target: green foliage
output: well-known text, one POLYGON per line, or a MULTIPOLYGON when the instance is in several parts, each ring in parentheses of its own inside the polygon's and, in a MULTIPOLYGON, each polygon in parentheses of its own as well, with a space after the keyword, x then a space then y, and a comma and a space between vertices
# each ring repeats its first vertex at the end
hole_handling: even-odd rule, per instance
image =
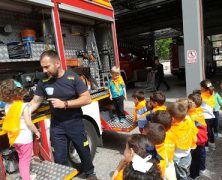
POLYGON ((158 59, 169 60, 170 58, 170 45, 172 42, 172 38, 168 38, 166 39, 156 40, 155 43, 155 47, 156 55, 160 58, 158 59))

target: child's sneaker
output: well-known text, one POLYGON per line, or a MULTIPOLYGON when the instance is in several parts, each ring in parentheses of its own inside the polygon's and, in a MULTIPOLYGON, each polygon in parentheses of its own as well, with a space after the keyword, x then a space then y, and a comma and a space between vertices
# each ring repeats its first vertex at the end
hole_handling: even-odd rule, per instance
POLYGON ((209 170, 200 170, 200 174, 199 172, 200 176, 204 176, 210 178, 211 180, 211 174, 209 170))
POLYGON ((212 143, 208 142, 208 146, 213 150, 216 150, 216 146, 215 143, 212 143))
POLYGON ((215 140, 216 139, 218 139, 218 133, 214 133, 215 140))
POLYGON ((125 121, 125 118, 120 118, 119 122, 122 123, 126 122, 125 121))

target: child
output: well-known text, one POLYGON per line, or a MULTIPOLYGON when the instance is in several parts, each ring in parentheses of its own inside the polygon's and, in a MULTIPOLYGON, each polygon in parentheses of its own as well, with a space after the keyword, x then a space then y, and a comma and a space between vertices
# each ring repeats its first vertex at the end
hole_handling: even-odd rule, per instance
POLYGON ((127 141, 126 146, 124 153, 124 159, 125 163, 122 167, 121 169, 117 169, 115 173, 115 174, 119 173, 118 174, 115 178, 114 176, 113 179, 118 180, 140 180, 138 179, 144 180, 142 179, 150 180, 154 179, 157 180, 161 180, 161 174, 159 168, 158 169, 155 153, 154 154, 155 149, 151 143, 147 138, 145 135, 138 134, 134 134, 129 137, 127 141))
POLYGON ((144 92, 142 91, 135 91, 132 96, 134 101, 135 106, 135 110, 133 114, 133 122, 137 122, 138 120, 138 124, 139 130, 142 134, 143 129, 145 124, 147 124, 147 121, 145 116, 143 116, 145 117, 141 116, 147 112, 146 101, 144 96, 144 92))
POLYGON ((195 148, 196 146, 196 142, 198 129, 196 128, 194 124, 188 116, 187 117, 188 108, 185 104, 180 102, 175 102, 177 103, 173 103, 169 106, 168 110, 172 117, 172 120, 171 131, 174 135, 176 141, 175 144, 175 148, 174 159, 173 159, 175 167, 177 178, 178 179, 188 179, 189 169, 191 162, 191 153, 190 155, 191 148, 195 148))
MULTIPOLYGON (((6 103, 5 110, 6 115, 3 122, 3 129, 8 133, 9 141, 10 145, 14 145, 16 151, 17 151, 19 158, 19 170, 22 180, 30 180, 30 164, 32 155, 33 143, 32 133, 33 131, 38 138, 41 136, 39 132, 31 120, 31 106, 27 103, 23 103, 23 97, 27 92, 19 86, 17 84, 13 79, 9 79, 1 82, 0 87, 0 99, 6 103)), ((33 177, 37 175, 33 175, 32 179, 33 177)))
POLYGON ((166 159, 167 159, 164 145, 165 135, 165 130, 163 126, 163 125, 157 123, 153 123, 149 122, 149 123, 145 125, 144 129, 143 134, 147 136, 148 140, 153 144, 154 144, 158 154, 160 155, 160 161, 159 165, 161 170, 162 177, 166 176, 165 175, 166 163, 166 159))
MULTIPOLYGON (((215 116, 214 121, 214 137, 217 138, 218 138, 219 122, 219 116, 220 118, 219 113, 220 107, 222 106, 222 102, 221 91, 220 89, 219 92, 214 93, 214 95, 216 103, 213 110, 214 116, 215 116)), ((220 88, 222 88, 222 83, 220 83, 220 88)))
POLYGON ((197 139, 197 147, 196 149, 192 151, 192 160, 190 170, 190 174, 191 178, 195 179, 197 177, 207 168, 205 168, 206 156, 205 145, 207 141, 207 129, 205 120, 203 112, 203 109, 200 107, 202 103, 202 99, 200 95, 200 94, 195 93, 197 94, 191 94, 187 97, 190 99, 194 102, 196 107, 192 109, 188 112, 188 114, 193 122, 195 122, 195 124, 199 131, 198 130, 197 139))
POLYGON ((174 136, 174 132, 173 134, 170 129, 171 129, 172 118, 168 111, 156 111, 152 117, 151 120, 152 123, 158 123, 164 126, 164 127, 166 131, 166 136, 164 141, 164 145, 166 154, 166 158, 167 158, 166 162, 165 179, 168 180, 176 180, 176 176, 175 169, 173 161, 174 154, 175 148, 175 144, 176 140, 174 136))
POLYGON ((160 91, 156 91, 158 92, 154 92, 152 96, 150 96, 150 98, 151 104, 153 108, 153 112, 155 112, 159 110, 166 110, 166 106, 164 105, 166 98, 164 94, 160 91))
POLYGON ((146 115, 146 118, 148 122, 150 121, 153 114, 155 112, 159 110, 166 110, 166 106, 164 105, 166 98, 164 94, 160 91, 156 91, 158 92, 154 92, 150 97, 150 104, 152 108, 152 111, 146 115))
POLYGON ((124 107, 123 100, 124 102, 124 97, 127 101, 127 97, 125 84, 121 75, 120 74, 120 68, 115 66, 113 66, 111 70, 111 72, 112 78, 108 80, 108 85, 110 97, 111 100, 113 101, 115 109, 117 113, 118 119, 120 123, 123 123, 125 119, 124 107))
POLYGON ((214 130, 214 119, 215 117, 213 113, 213 108, 214 108, 216 103, 214 95, 214 88, 212 84, 209 80, 204 80, 200 82, 201 90, 201 95, 203 103, 202 103, 201 107, 202 107, 204 111, 204 115, 207 125, 208 142, 206 145, 208 148, 208 145, 214 149, 215 149, 215 144, 214 133, 213 128, 214 130))

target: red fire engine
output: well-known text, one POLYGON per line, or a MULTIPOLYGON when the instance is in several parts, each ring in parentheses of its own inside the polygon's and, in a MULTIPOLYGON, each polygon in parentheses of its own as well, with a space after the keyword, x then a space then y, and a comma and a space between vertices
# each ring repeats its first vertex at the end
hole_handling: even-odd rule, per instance
MULTIPOLYGON (((38 61, 41 53, 45 50, 51 49, 55 49, 58 53, 61 59, 62 67, 65 69, 69 68, 78 73, 85 81, 88 87, 92 97, 92 103, 82 107, 85 127, 90 145, 92 157, 95 153, 96 147, 102 140, 101 136, 103 131, 119 131, 128 132, 137 127, 132 124, 132 118, 126 111, 127 119, 125 123, 118 123, 111 120, 115 117, 115 112, 112 108, 107 87, 108 80, 110 77, 110 70, 113 65, 119 65, 119 59, 116 36, 114 16, 113 8, 108 0, 30 0, 19 1, 3 0, 0 3, 0 26, 4 29, 0 33, 1 44, 0 45, 0 67, 1 79, 12 77, 16 78, 31 92, 35 87, 39 72, 41 68, 38 61)), ((33 122, 38 123, 41 131, 41 143, 35 141, 34 154, 48 161, 54 161, 51 155, 50 144, 48 140, 48 133, 50 114, 49 108, 46 101, 33 115, 33 122)), ((76 166, 79 162, 79 157, 71 141, 68 148, 70 162, 76 166)), ((7 149, 7 140, 4 132, 0 130, 0 151, 7 149)), ((0 179, 5 179, 5 173, 1 155, 0 158, 0 179)), ((69 168, 63 178, 70 179, 77 173, 69 168)), ((57 170, 63 168, 51 163, 46 162, 41 164, 43 166, 53 166, 57 170)), ((47 172, 43 173, 35 169, 39 177, 47 174, 47 172)), ((3 157, 7 157, 7 153, 2 153, 3 157)), ((1 120, 0 125, 4 122, 1 120)))

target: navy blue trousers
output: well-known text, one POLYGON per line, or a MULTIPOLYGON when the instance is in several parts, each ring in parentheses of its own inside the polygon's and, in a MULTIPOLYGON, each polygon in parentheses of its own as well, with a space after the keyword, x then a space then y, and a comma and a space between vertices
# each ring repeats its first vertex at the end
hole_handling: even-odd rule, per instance
POLYGON ((192 160, 190 170, 190 174, 191 178, 195 179, 195 178, 199 176, 200 170, 205 170, 206 168, 206 155, 205 146, 200 146, 198 145, 196 149, 192 150, 191 156, 192 154, 192 160))
POLYGON ((68 159, 68 140, 72 141, 73 144, 76 149, 79 156, 81 160, 83 170, 87 176, 94 173, 94 165, 93 167, 89 146, 87 143, 87 136, 85 132, 83 126, 84 128, 83 124, 79 126, 79 124, 75 123, 75 120, 70 120, 61 122, 53 120, 52 121, 50 131, 50 135, 51 145, 53 149, 53 153, 55 162, 59 164, 65 165, 69 166, 68 159))

